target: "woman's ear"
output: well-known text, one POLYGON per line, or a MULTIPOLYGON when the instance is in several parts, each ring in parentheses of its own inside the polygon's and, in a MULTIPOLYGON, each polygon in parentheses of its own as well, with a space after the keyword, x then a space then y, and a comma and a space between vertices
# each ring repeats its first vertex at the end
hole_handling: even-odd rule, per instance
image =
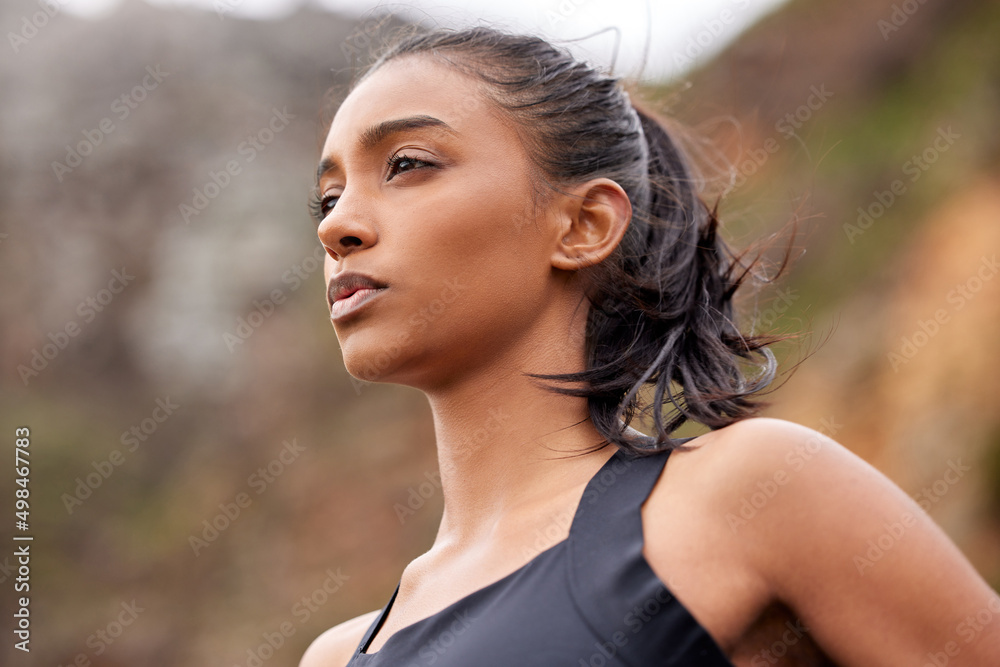
POLYGON ((609 256, 622 239, 631 219, 632 209, 628 196, 619 184, 607 178, 599 178, 584 182, 559 196, 559 223, 556 230, 559 235, 551 259, 552 265, 556 268, 568 270, 578 270, 587 266, 599 263, 609 256))

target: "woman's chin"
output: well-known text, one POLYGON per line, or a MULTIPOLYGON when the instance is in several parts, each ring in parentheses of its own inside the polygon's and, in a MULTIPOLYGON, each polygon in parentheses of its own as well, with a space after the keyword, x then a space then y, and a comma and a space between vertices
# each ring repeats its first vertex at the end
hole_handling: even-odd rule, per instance
POLYGON ((367 382, 387 382, 391 376, 394 362, 388 354, 378 355, 349 355, 345 353, 344 358, 344 365, 349 374, 358 381, 367 382))
POLYGON ((341 342, 341 347, 344 365, 349 374, 359 381, 368 382, 397 382, 400 367, 405 364, 409 355, 409 351, 397 345, 386 345, 383 337, 378 340, 364 340, 362 336, 354 335, 341 342))

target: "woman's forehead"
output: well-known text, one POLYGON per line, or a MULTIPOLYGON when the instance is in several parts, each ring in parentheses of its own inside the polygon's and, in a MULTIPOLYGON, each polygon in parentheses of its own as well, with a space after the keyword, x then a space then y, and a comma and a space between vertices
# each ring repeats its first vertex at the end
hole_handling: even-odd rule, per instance
POLYGON ((479 82, 455 69, 427 56, 409 56, 393 60, 381 66, 358 84, 340 106, 331 125, 324 151, 343 150, 354 144, 366 129, 384 120, 416 116, 430 116, 440 119, 458 131, 481 122, 489 122, 486 101, 480 90, 479 82))

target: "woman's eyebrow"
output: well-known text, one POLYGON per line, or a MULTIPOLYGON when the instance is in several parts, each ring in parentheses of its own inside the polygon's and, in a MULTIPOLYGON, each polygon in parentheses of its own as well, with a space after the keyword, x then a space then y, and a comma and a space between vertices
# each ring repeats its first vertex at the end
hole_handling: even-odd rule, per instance
MULTIPOLYGON (((442 120, 428 115, 416 115, 408 117, 384 121, 370 127, 362 132, 358 143, 362 150, 371 150, 382 142, 398 133, 422 128, 431 127, 439 128, 451 134, 459 134, 452 127, 442 120)), ((316 176, 317 183, 325 172, 338 167, 336 161, 329 157, 321 159, 316 176)))

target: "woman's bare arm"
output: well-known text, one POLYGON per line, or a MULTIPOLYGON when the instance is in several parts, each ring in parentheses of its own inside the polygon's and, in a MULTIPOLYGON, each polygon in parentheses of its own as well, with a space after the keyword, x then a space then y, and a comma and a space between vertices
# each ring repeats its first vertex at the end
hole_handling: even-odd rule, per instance
POLYGON ((741 453, 727 471, 726 494, 734 501, 761 490, 760 482, 773 482, 773 495, 739 532, 748 558, 778 599, 797 613, 818 645, 838 664, 863 666, 930 665, 954 667, 1000 665, 1000 599, 948 537, 912 499, 876 469, 832 439, 807 427, 778 419, 752 419, 739 427, 741 453))

